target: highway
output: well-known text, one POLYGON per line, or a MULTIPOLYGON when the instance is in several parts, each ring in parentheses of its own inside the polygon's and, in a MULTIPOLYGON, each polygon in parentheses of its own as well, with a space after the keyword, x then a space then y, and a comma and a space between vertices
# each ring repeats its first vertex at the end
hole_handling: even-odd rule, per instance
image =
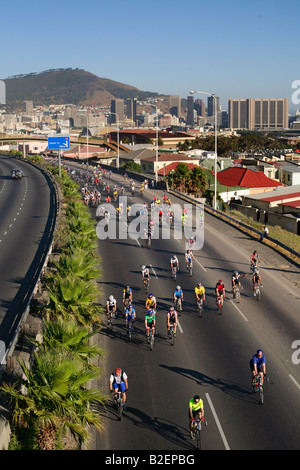
POLYGON ((14 158, 0 155, 0 288, 0 339, 8 347, 13 337, 20 318, 29 300, 32 289, 36 282, 41 267, 40 263, 47 251, 52 236, 55 219, 53 215, 56 207, 56 201, 53 192, 49 186, 48 178, 39 170, 29 164, 14 158), (11 172, 12 168, 20 168, 24 174, 21 180, 11 180, 11 172))
MULTIPOLYGON (((113 332, 109 331, 103 317, 103 327, 96 340, 106 353, 102 364, 103 374, 99 385, 105 393, 109 392, 108 384, 110 373, 119 366, 128 374, 129 386, 126 409, 120 423, 117 418, 115 406, 110 401, 103 413, 104 432, 94 434, 92 448, 106 450, 140 450, 193 451, 196 445, 189 438, 187 412, 189 399, 198 393, 203 400, 208 426, 202 430, 202 449, 207 450, 290 450, 299 448, 300 436, 300 353, 292 346, 300 340, 299 303, 299 268, 267 246, 257 242, 247 235, 205 212, 205 239, 203 249, 196 251, 193 278, 187 274, 184 264, 185 239, 153 240, 151 249, 147 249, 143 240, 99 240, 99 250, 102 260, 102 279, 100 283, 104 305, 110 293, 114 295, 121 310, 122 288, 129 284, 133 290, 133 304, 137 312, 136 329, 131 343, 127 339, 124 315, 119 314, 113 332), (141 281, 141 267, 144 263, 151 269, 151 291, 157 299, 157 330, 153 352, 145 340, 144 319, 146 294, 141 281), (269 381, 265 383, 265 403, 261 405, 250 384, 249 361, 258 348, 262 348, 266 356, 269 381), (184 291, 184 308, 180 317, 175 346, 171 345, 166 333, 166 313, 172 302, 173 290, 178 283, 184 291), (260 272, 263 280, 262 298, 259 302, 252 296, 249 263, 250 255, 257 248, 261 259, 260 272), (235 302, 230 291, 233 270, 249 274, 242 281, 243 287, 241 305, 235 302), (202 319, 198 316, 195 306, 194 287, 199 280, 206 287, 206 302, 202 319), (216 310, 214 288, 219 278, 225 282, 227 293, 222 316, 216 310), (170 278, 169 261, 174 253, 179 257, 180 269, 176 282, 170 278)), ((144 198, 150 203, 154 194, 162 196, 162 191, 147 190, 144 198)), ((143 201, 139 195, 131 196, 126 186, 130 204, 143 201)), ((111 183, 124 184, 123 176, 113 175, 111 183)), ((171 197, 171 203, 182 203, 179 198, 171 197)))

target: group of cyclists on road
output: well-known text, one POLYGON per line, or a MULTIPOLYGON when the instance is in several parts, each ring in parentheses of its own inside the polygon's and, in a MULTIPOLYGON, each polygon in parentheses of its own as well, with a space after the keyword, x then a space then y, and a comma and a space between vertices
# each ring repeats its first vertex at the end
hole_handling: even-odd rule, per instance
MULTIPOLYGON (((114 202, 118 202, 118 194, 123 195, 125 191, 123 184, 118 192, 116 185, 112 188, 109 184, 104 182, 103 177, 111 179, 111 171, 107 172, 99 166, 95 168, 88 168, 86 173, 82 168, 79 172, 81 179, 85 174, 86 183, 81 190, 84 204, 94 206, 99 205, 101 201, 101 194, 100 190, 101 184, 106 202, 111 202, 111 188, 114 202), (88 189, 88 182, 96 187, 92 190, 88 189)), ((174 288, 173 297, 174 305, 167 310, 166 321, 167 333, 168 337, 172 327, 175 338, 177 332, 179 312, 182 310, 184 297, 182 287, 178 285, 174 288)), ((111 374, 109 381, 110 390, 116 398, 117 391, 121 392, 124 410, 126 405, 126 392, 128 388, 128 378, 125 372, 120 368, 116 368, 111 374)), ((145 302, 145 311, 144 322, 146 337, 149 338, 150 332, 155 335, 157 305, 157 301, 154 295, 149 293, 145 302)), ((190 436, 194 439, 194 424, 204 419, 204 409, 203 400, 196 394, 188 403, 188 413, 190 436)), ((129 328, 130 322, 133 329, 137 318, 135 309, 133 305, 133 295, 132 288, 128 285, 123 288, 122 297, 126 328, 129 328)), ((261 375, 261 384, 263 384, 263 378, 266 374, 266 360, 263 351, 259 348, 250 361, 252 384, 257 375, 261 375)), ((258 268, 259 258, 258 253, 255 249, 250 258, 250 266, 252 273, 253 296, 255 294, 255 286, 262 283, 258 268)), ((185 253, 186 268, 191 267, 195 259, 193 252, 196 239, 190 238, 189 247, 185 253)), ((117 317, 117 302, 113 295, 109 295, 106 304, 107 319, 109 320, 111 312, 117 317)), ((248 274, 241 274, 235 270, 231 278, 232 293, 234 298, 236 288, 242 289, 240 278, 248 276, 248 274)), ((205 288, 202 283, 198 282, 194 289, 196 304, 205 302, 205 288)), ((225 283, 220 279, 215 286, 216 304, 220 298, 223 305, 225 297, 225 283)), ((144 264, 141 268, 143 287, 148 288, 150 284, 150 269, 144 264)), ((151 207, 155 207, 161 212, 161 202, 170 206, 170 199, 165 195, 162 202, 158 196, 152 196, 151 207)), ((170 260, 170 269, 175 278, 179 268, 179 258, 174 254, 170 260)), ((155 221, 151 219, 148 225, 148 229, 145 234, 145 238, 150 244, 155 225, 155 221)), ((141 197, 148 188, 148 181, 144 180, 139 188, 141 197)), ((133 180, 129 180, 129 184, 132 195, 134 195, 136 187, 133 180)), ((124 212, 124 206, 117 204, 117 216, 124 212)), ((170 211, 168 215, 168 219, 171 224, 175 215, 170 211)), ((144 203, 145 214, 148 218, 148 205, 144 203)), ((185 212, 182 219, 183 225, 187 219, 187 213, 185 212)), ((73 177, 79 182, 78 176, 73 169, 73 177)), ((130 205, 125 209, 130 216, 130 205)), ((123 178, 128 179, 126 172, 123 178)))

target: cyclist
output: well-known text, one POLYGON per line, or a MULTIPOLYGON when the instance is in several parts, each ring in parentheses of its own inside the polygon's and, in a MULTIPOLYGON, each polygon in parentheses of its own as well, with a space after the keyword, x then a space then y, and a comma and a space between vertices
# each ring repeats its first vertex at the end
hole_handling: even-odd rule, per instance
POLYGON ((233 298, 235 298, 235 288, 238 287, 241 289, 241 283, 239 279, 241 277, 245 277, 248 275, 244 274, 240 274, 236 271, 235 271, 232 276, 232 288, 233 298))
POLYGON ((153 294, 149 294, 148 298, 146 300, 145 306, 147 311, 153 309, 157 310, 156 309, 157 305, 156 299, 153 294))
POLYGON ((261 377, 261 384, 263 387, 263 378, 266 374, 266 359, 264 354, 262 350, 258 349, 255 355, 251 358, 250 363, 250 367, 252 374, 252 384, 254 387, 255 380, 255 376, 259 374, 261 377))
POLYGON ((150 281, 150 272, 148 268, 144 265, 141 267, 142 271, 142 276, 143 282, 145 287, 146 283, 147 280, 149 285, 150 281))
POLYGON ((144 229, 144 234, 146 242, 147 245, 147 242, 150 247, 151 245, 151 243, 152 233, 150 228, 147 229, 149 230, 144 229))
POLYGON ((202 302, 205 301, 205 289, 201 282, 198 282, 197 286, 195 287, 195 291, 196 301, 198 305, 198 302, 204 303, 202 302))
POLYGON ((145 321, 146 335, 148 340, 149 338, 150 329, 152 329, 152 335, 154 335, 155 327, 156 323, 155 314, 155 310, 153 309, 148 309, 147 312, 145 316, 145 321))
POLYGON ((195 259, 193 254, 192 250, 188 249, 185 254, 186 266, 188 270, 189 265, 190 266, 192 267, 192 264, 195 259))
POLYGON ((110 314, 111 310, 116 316, 116 304, 117 306, 116 300, 115 300, 113 295, 110 295, 107 301, 107 315, 108 321, 110 318, 110 314))
POLYGON ((177 312, 174 307, 171 307, 168 312, 167 315, 167 325, 168 335, 170 335, 170 329, 171 325, 173 325, 174 337, 176 337, 177 321, 177 312))
POLYGON ((136 317, 136 313, 135 309, 134 309, 132 304, 129 304, 127 308, 126 307, 125 315, 125 319, 127 330, 129 327, 129 323, 131 323, 133 329, 134 325, 136 317))
POLYGON ((177 306, 178 305, 180 310, 182 310, 183 294, 183 292, 180 286, 178 286, 180 285, 176 286, 173 296, 175 306, 177 306))
POLYGON ((252 277, 253 291, 253 295, 256 296, 256 286, 262 284, 261 275, 260 277, 259 271, 256 267, 254 270, 254 273, 252 277))
POLYGON ((171 271, 174 267, 175 269, 175 273, 176 275, 178 268, 179 270, 179 262, 177 257, 175 256, 177 255, 173 255, 173 256, 170 260, 170 265, 171 271))
POLYGON ((194 249, 195 243, 195 237, 192 237, 190 238, 188 244, 189 242, 189 249, 192 251, 194 249))
POLYGON ((193 433, 194 427, 194 423, 197 417, 200 421, 204 416, 204 410, 203 401, 204 400, 200 399, 199 395, 195 395, 192 399, 189 400, 189 423, 190 435, 193 440, 194 438, 194 431, 193 433))
POLYGON ((223 302, 225 298, 225 286, 222 280, 219 280, 216 285, 215 289, 216 297, 216 304, 218 300, 218 297, 221 297, 222 306, 223 306, 223 302))
POLYGON ((128 304, 132 303, 132 289, 127 285, 123 290, 123 303, 125 310, 128 304))
POLYGON ((260 261, 257 250, 255 250, 252 254, 250 258, 251 268, 253 271, 254 269, 260 261))
POLYGON ((122 395, 122 400, 124 409, 125 411, 126 396, 126 392, 128 389, 128 378, 126 373, 120 368, 116 368, 114 372, 111 373, 109 384, 110 390, 110 392, 114 392, 116 399, 117 393, 117 391, 121 391, 122 395))

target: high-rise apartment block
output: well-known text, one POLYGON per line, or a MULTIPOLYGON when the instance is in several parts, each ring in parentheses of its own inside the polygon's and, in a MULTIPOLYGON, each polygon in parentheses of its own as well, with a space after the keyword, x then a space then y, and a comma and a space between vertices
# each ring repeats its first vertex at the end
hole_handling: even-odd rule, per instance
POLYGON ((229 127, 233 129, 265 130, 279 130, 288 128, 288 98, 272 99, 230 99, 228 101, 229 127))
POLYGON ((117 123, 118 121, 120 122, 124 120, 124 100, 122 99, 114 99, 116 100, 111 100, 111 120, 110 118, 111 123, 117 123), (118 120, 117 118, 118 116, 118 120))
POLYGON ((181 97, 178 95, 171 95, 169 101, 170 114, 175 116, 180 117, 181 115, 181 97))
POLYGON ((136 123, 137 119, 137 98, 133 98, 133 99, 128 98, 126 102, 126 110, 127 118, 132 120, 132 121, 136 123))
POLYGON ((194 97, 192 96, 188 96, 187 101, 187 125, 191 125, 190 126, 194 125, 194 97))

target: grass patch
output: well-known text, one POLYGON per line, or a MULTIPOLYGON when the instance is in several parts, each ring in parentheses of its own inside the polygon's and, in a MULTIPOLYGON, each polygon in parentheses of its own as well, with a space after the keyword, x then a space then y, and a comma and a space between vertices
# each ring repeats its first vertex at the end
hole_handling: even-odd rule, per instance
MULTIPOLYGON (((299 252, 300 252, 300 237, 293 233, 287 231, 279 226, 273 226, 267 225, 269 230, 269 236, 281 242, 291 248, 299 252)), ((264 227, 266 225, 253 220, 253 218, 247 216, 235 210, 228 211, 230 216, 262 232, 263 232, 264 227)))

